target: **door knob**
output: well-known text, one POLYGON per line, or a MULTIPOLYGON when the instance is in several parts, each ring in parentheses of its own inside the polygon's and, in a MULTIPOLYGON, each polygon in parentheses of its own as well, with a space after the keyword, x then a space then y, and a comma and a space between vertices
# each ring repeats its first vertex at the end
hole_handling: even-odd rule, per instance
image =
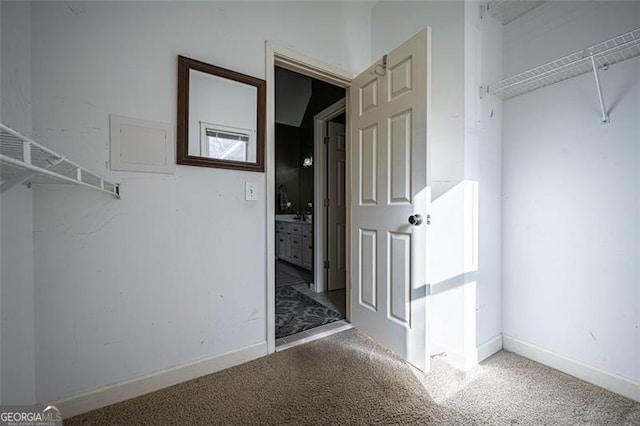
POLYGON ((411 225, 418 226, 422 224, 423 220, 422 216, 419 214, 413 214, 415 215, 411 215, 408 220, 411 225))

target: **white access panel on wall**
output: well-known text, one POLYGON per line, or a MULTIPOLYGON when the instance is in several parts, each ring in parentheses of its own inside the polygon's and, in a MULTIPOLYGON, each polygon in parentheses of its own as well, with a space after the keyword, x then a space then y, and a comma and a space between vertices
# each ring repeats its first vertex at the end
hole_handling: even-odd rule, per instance
POLYGON ((110 115, 110 166, 111 170, 173 174, 175 169, 175 149, 173 125, 169 123, 156 122, 115 115, 110 115))

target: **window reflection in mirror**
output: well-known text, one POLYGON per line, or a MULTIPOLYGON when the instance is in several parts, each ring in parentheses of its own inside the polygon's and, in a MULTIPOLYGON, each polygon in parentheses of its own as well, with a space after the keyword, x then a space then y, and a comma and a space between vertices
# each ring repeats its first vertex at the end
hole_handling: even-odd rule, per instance
POLYGON ((210 123, 200 122, 200 136, 201 140, 200 155, 206 157, 218 159, 245 162, 255 162, 255 130, 225 127, 210 123))

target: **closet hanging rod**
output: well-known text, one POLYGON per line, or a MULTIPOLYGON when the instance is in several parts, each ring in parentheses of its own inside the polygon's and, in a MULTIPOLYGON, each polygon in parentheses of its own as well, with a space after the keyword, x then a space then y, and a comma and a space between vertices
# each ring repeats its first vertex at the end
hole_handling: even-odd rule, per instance
POLYGON ((508 99, 594 70, 593 66, 594 62, 598 68, 606 68, 610 65, 629 59, 640 56, 640 27, 633 30, 542 65, 517 74, 481 88, 481 95, 485 93, 493 94, 503 99, 508 99))
POLYGON ((110 194, 116 198, 120 198, 120 185, 107 180, 79 165, 67 159, 62 155, 32 140, 3 124, 0 124, 0 177, 1 181, 0 188, 0 193, 3 193, 10 188, 21 183, 40 184, 54 183, 59 184, 73 184, 87 187, 110 194))

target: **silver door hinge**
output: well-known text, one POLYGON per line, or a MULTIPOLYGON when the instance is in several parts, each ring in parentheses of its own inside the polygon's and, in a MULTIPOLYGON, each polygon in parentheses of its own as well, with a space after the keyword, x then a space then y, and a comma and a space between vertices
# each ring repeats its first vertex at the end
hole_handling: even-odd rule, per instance
POLYGON ((428 214, 426 216, 426 224, 429 225, 431 224, 431 216, 432 215, 428 214))
POLYGON ((324 144, 329 144, 330 142, 330 138, 329 136, 325 136, 324 139, 324 144))
POLYGON ((330 198, 329 200, 328 198, 324 200, 324 205, 325 207, 329 207, 330 203, 330 198))
POLYGON ((330 267, 330 262, 329 260, 325 260, 324 263, 324 267, 325 269, 329 269, 330 267))

